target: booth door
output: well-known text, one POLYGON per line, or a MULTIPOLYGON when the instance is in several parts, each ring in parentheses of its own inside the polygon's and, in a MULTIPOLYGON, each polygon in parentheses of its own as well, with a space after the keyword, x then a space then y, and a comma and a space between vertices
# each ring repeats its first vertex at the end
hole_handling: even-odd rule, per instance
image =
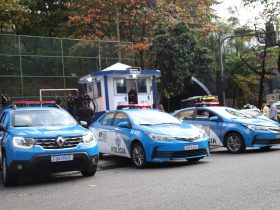
POLYGON ((128 103, 131 104, 138 104, 138 98, 137 83, 136 79, 128 79, 127 82, 128 98, 128 103))

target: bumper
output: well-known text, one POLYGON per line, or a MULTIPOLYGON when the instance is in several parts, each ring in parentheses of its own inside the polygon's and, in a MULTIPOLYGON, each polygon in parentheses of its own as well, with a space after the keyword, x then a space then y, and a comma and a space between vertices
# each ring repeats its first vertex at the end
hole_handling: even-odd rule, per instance
POLYGON ((269 145, 280 144, 280 140, 279 138, 275 139, 258 139, 255 137, 252 142, 253 145, 259 144, 264 145, 269 145))
POLYGON ((184 160, 194 158, 202 158, 210 155, 209 145, 209 141, 208 140, 206 141, 195 142, 189 143, 183 142, 171 143, 167 143, 161 142, 163 143, 158 143, 152 147, 152 150, 150 155, 149 156, 148 161, 153 162, 159 162, 173 160, 184 160), (193 149, 185 148, 189 146, 193 146, 193 149))
POLYGON ((73 155, 73 160, 69 161, 53 162, 51 162, 51 155, 47 154, 48 155, 38 155, 34 157, 29 161, 25 160, 16 160, 12 162, 9 166, 9 170, 13 173, 17 174, 34 173, 45 173, 62 172, 69 171, 82 170, 88 168, 89 166, 93 166, 98 164, 98 156, 96 155, 90 156, 86 153, 84 152, 81 152, 77 153, 72 153, 73 155))

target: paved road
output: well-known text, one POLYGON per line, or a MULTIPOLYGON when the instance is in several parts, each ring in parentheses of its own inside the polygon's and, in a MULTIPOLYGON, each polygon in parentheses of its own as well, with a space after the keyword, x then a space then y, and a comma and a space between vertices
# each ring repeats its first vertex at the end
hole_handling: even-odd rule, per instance
POLYGON ((244 209, 248 210, 267 209, 280 209, 280 146, 267 152, 264 152, 257 149, 250 150, 243 154, 235 155, 229 154, 223 149, 213 153, 211 157, 194 164, 184 162, 153 165, 146 169, 140 170, 135 169, 131 166, 129 161, 122 161, 122 167, 111 169, 98 171, 95 177, 85 178, 81 177, 79 173, 65 173, 39 179, 28 181, 15 187, 5 188, 0 184, 0 209, 80 209, 192 209, 244 209))

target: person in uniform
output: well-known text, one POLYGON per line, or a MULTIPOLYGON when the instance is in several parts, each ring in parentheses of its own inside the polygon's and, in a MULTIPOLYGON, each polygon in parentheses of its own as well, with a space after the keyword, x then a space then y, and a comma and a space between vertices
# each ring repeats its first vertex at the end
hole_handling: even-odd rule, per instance
POLYGON ((133 88, 132 87, 128 93, 128 100, 129 104, 137 104, 138 102, 137 97, 137 93, 135 89, 133 88))
POLYGON ((69 92, 67 97, 66 100, 67 111, 73 116, 74 116, 74 100, 73 96, 71 92, 69 92))
POLYGON ((87 122, 87 125, 89 125, 94 115, 93 111, 89 106, 87 102, 88 101, 83 101, 82 106, 77 109, 77 114, 76 119, 79 121, 83 121, 87 122))

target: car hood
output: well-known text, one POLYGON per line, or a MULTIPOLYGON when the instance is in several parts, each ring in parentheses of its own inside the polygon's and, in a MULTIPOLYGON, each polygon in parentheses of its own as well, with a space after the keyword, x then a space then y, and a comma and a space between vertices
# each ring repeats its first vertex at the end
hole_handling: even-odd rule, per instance
POLYGON ((180 138, 184 138, 198 136, 203 134, 203 131, 200 129, 196 127, 189 124, 170 124, 168 125, 158 125, 148 126, 144 126, 145 128, 144 130, 147 132, 155 134, 164 135, 180 138))
POLYGON ((23 136, 27 136, 31 138, 48 138, 60 136, 66 137, 75 136, 80 136, 84 135, 89 132, 89 130, 82 127, 83 126, 77 125, 73 125, 75 126, 59 126, 39 127, 15 127, 9 130, 14 135, 23 136))
POLYGON ((251 118, 253 119, 250 118, 246 119, 236 119, 231 121, 235 122, 239 122, 241 124, 252 125, 265 126, 269 127, 280 126, 280 124, 275 121, 267 119, 251 118))

